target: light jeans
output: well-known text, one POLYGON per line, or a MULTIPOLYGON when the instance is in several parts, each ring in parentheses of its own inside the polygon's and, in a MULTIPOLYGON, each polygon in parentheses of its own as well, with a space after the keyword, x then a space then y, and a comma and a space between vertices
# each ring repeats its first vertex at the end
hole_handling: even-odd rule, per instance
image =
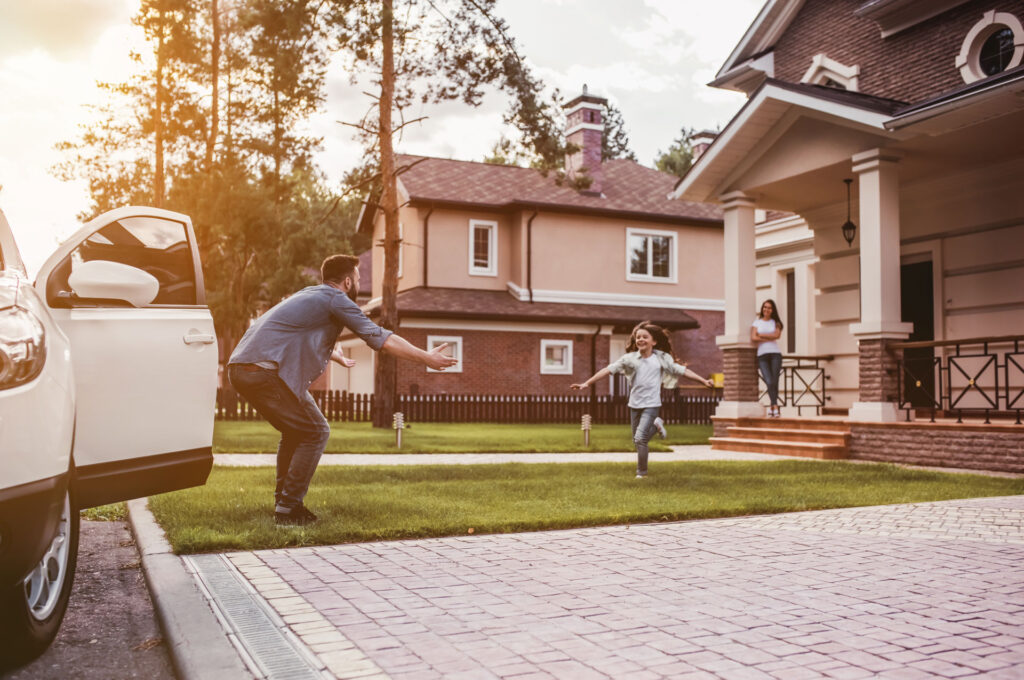
POLYGON ((649 451, 648 443, 656 429, 654 421, 659 415, 660 407, 650 407, 646 408, 630 408, 631 425, 634 443, 637 453, 637 475, 647 475, 649 451))

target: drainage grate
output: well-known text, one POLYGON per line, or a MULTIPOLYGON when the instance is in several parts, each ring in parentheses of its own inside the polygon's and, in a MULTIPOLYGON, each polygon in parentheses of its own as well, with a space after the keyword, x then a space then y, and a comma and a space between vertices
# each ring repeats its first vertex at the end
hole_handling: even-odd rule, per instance
POLYGON ((192 567, 210 597, 211 604, 218 612, 244 651, 248 653, 260 676, 269 680, 323 680, 317 664, 301 646, 300 642, 279 627, 258 594, 249 589, 231 565, 221 555, 197 555, 184 558, 192 567))

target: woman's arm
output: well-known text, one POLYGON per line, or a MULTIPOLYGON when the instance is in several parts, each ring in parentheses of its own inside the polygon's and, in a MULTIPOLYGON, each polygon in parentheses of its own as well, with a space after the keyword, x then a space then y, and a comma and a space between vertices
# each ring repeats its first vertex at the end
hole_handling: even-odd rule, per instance
POLYGON ((582 383, 577 384, 573 384, 569 387, 574 390, 580 390, 590 386, 593 383, 611 374, 609 367, 606 367, 601 369, 591 377, 582 383))
POLYGON ((781 325, 777 321, 775 324, 775 330, 770 333, 766 334, 760 334, 760 337, 766 340, 775 340, 781 337, 782 329, 781 325))

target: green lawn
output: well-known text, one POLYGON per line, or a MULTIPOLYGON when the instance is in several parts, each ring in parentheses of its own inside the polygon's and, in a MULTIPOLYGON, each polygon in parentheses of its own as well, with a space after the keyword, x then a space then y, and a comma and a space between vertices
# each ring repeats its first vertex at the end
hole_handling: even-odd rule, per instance
POLYGON ((1024 480, 905 469, 891 465, 789 460, 766 462, 658 462, 655 456, 648 480, 634 480, 634 463, 608 463, 322 467, 316 473, 305 503, 322 518, 307 528, 276 528, 272 516, 273 469, 269 468, 237 468, 215 467, 206 486, 153 497, 149 503, 177 553, 266 548, 488 533, 499 533, 731 516, 1024 493, 1024 480))
MULTIPOLYGON (((629 424, 595 425, 592 430, 590 448, 584 447, 580 426, 571 424, 441 423, 416 423, 403 430, 403 444, 401 450, 395 448, 395 430, 375 429, 368 423, 350 423, 336 422, 331 424, 332 433, 326 449, 326 453, 397 453, 535 452, 633 451, 629 424)), ((216 421, 214 433, 214 453, 275 453, 280 435, 269 424, 262 422, 216 421)), ((705 444, 711 435, 711 425, 668 425, 668 440, 662 440, 656 436, 651 442, 651 451, 668 451, 668 445, 689 444, 705 444)))

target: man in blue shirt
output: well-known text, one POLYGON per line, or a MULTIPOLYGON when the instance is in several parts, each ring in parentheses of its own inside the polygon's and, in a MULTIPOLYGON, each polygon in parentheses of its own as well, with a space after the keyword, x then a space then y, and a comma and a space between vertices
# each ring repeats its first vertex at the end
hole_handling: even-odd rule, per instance
POLYGON ((305 525, 317 519, 302 503, 330 433, 329 425, 308 391, 310 385, 326 368, 331 359, 348 366, 353 365, 333 348, 344 328, 352 331, 374 350, 387 352, 399 358, 415 361, 437 371, 455 365, 457 360, 443 354, 444 345, 425 351, 369 320, 355 302, 359 287, 358 258, 347 255, 335 255, 325 259, 321 266, 322 284, 305 288, 285 299, 256 320, 243 336, 228 361, 228 376, 231 384, 268 421, 281 433, 277 456, 277 481, 275 491, 275 522, 286 525, 305 525))

